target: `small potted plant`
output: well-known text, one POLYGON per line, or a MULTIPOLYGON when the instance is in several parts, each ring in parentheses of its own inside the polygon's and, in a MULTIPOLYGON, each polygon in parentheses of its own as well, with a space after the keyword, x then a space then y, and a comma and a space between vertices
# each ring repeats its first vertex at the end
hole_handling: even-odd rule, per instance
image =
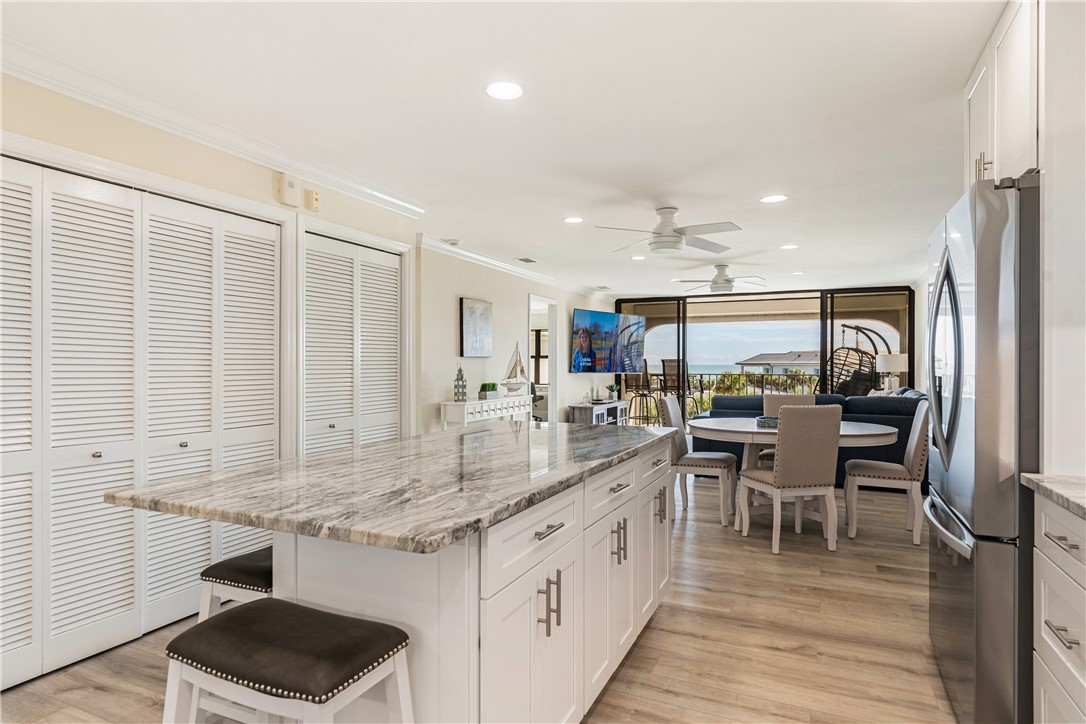
POLYGON ((615 383, 611 383, 606 386, 606 388, 609 392, 609 400, 616 400, 618 392, 620 388, 619 384, 615 383))
POLYGON ((480 384, 479 397, 480 400, 489 400, 498 398, 497 383, 493 382, 488 382, 480 384))

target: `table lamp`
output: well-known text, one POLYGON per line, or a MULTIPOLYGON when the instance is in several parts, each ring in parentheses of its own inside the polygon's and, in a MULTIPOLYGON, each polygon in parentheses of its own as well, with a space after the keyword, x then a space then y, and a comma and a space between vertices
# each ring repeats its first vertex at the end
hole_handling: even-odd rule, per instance
POLYGON ((876 370, 881 376, 886 375, 882 379, 884 389, 894 390, 899 386, 899 379, 897 373, 908 371, 909 365, 909 359, 907 354, 899 353, 897 354, 881 354, 875 357, 875 362, 876 370))

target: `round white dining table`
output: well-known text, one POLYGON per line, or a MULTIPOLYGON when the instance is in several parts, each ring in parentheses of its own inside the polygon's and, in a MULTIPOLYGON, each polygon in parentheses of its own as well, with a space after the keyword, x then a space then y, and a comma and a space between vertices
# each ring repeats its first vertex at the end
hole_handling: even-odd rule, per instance
MULTIPOLYGON (((693 419, 688 422, 688 430, 693 437, 705 439, 740 443, 744 444, 743 462, 756 461, 760 450, 775 446, 778 428, 758 427, 754 418, 741 418, 712 417, 693 419)), ((893 427, 878 424, 841 421, 839 447, 858 447, 886 445, 896 443, 899 431, 893 427)), ((736 529, 740 529, 740 516, 736 505, 736 529)))

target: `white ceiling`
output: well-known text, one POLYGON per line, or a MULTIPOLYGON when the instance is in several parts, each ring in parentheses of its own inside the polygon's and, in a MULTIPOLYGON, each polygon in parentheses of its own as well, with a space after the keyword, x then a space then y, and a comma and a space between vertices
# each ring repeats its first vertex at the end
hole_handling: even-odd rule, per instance
POLYGON ((609 286, 619 295, 677 294, 690 286, 668 282, 671 277, 709 279, 712 263, 732 263, 731 274, 762 274, 772 290, 907 283, 923 272, 927 235, 962 190, 963 161, 961 91, 1004 2, 728 3, 170 3, 2 3, 6 70, 25 75, 9 61, 12 47, 45 55, 55 75, 65 64, 110 83, 96 86, 107 101, 138 99, 141 114, 250 140, 426 205, 417 229, 433 237, 461 239, 461 249, 513 264, 523 255, 539 260, 528 268, 569 285, 609 286), (592 229, 593 224, 650 229, 661 204, 678 206, 678 224, 733 220, 743 230, 709 237, 733 248, 720 257, 697 250, 637 262, 609 250, 638 238, 628 233, 592 229), (495 79, 518 80, 526 91, 518 102, 494 101, 483 90, 495 79), (789 201, 771 206, 757 200, 768 193, 787 193, 789 201), (571 214, 587 219, 579 227, 562 223, 571 214))

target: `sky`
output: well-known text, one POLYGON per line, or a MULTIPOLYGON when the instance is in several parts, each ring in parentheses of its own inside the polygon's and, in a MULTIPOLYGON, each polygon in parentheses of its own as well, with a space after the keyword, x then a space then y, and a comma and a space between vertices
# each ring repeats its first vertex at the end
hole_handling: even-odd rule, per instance
MULTIPOLYGON (((690 325, 687 349, 689 366, 710 365, 726 367, 758 354, 819 350, 819 320, 789 321, 762 320, 743 322, 699 323, 690 325)), ((650 329, 646 335, 645 354, 651 368, 659 368, 661 358, 676 357, 676 325, 667 325, 650 329)), ((897 347, 899 337, 890 326, 879 322, 865 320, 859 323, 875 329, 888 338, 891 347, 897 347)), ((846 333, 846 345, 853 345, 853 332, 846 333)), ((840 346, 840 333, 835 342, 840 346)), ((870 345, 864 344, 866 350, 870 345)))

